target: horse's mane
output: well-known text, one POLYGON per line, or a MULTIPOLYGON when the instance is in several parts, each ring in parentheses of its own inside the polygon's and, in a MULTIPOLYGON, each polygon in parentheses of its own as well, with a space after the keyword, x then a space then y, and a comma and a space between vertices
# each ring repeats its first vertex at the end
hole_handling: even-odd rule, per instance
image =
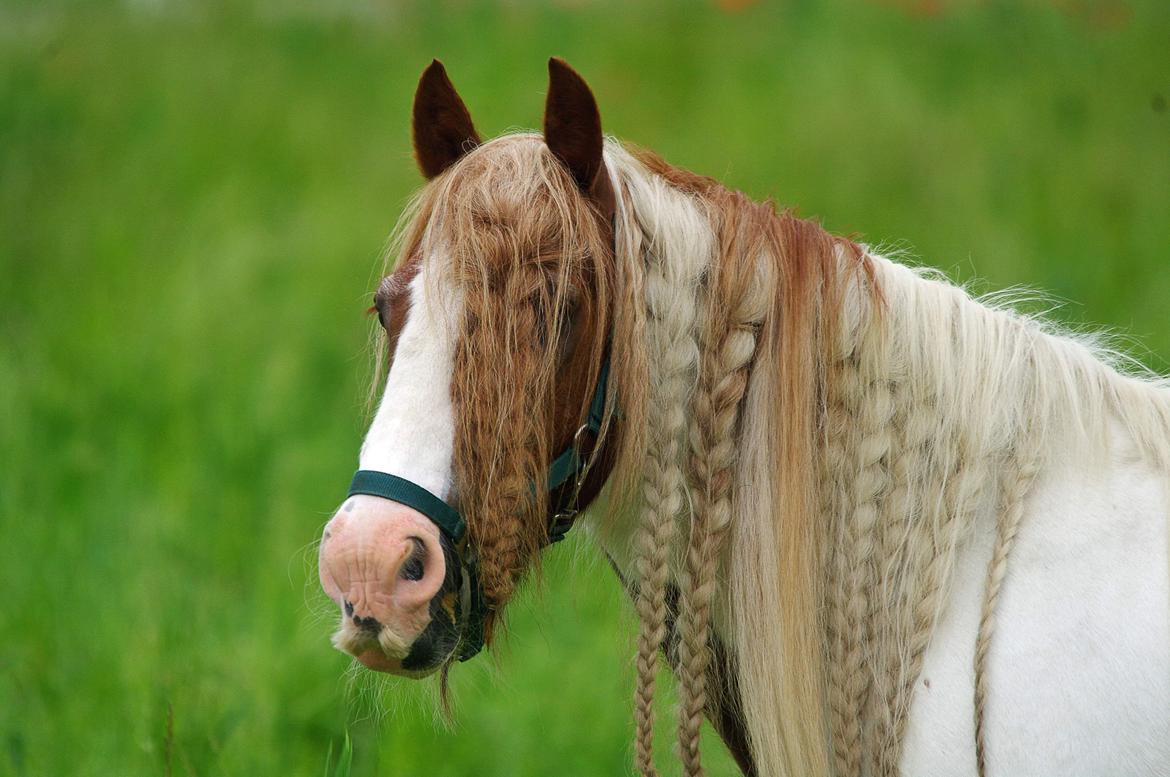
MULTIPOLYGON (((689 774, 697 763, 697 716, 701 713, 706 602, 714 600, 717 621, 730 639, 743 717, 757 769, 764 775, 858 774, 864 758, 870 774, 895 775, 914 686, 947 591, 956 549, 982 508, 999 516, 979 638, 976 707, 981 712, 985 686, 981 670, 992 631, 995 604, 1029 485, 1055 449, 1105 457, 1109 429, 1117 424, 1155 466, 1170 470, 1170 395, 1161 379, 1125 373, 1118 353, 1002 305, 982 303, 940 277, 898 266, 789 213, 783 213, 611 141, 606 159, 621 183, 628 228, 643 234, 651 386, 645 494, 637 564, 652 602, 643 602, 639 673, 645 675, 659 634, 653 593, 669 571, 669 548, 676 517, 692 528, 682 561, 683 602, 680 625, 681 746, 689 774), (690 409, 690 429, 683 429, 679 409, 690 409)), ((640 735, 650 719, 642 692, 640 735)))
MULTIPOLYGON (((546 414, 506 408, 523 395, 537 397, 552 378, 556 353, 536 348, 520 373, 494 377, 474 370, 492 347, 506 361, 508 348, 548 324, 540 342, 556 342, 558 316, 520 321, 518 295, 536 288, 516 262, 545 237, 567 250, 562 266, 545 265, 540 309, 562 311, 571 281, 595 274, 598 307, 612 311, 611 394, 620 399, 620 447, 609 489, 614 516, 634 510, 636 530, 603 519, 610 540, 630 545, 638 587, 637 762, 644 773, 652 772, 653 695, 659 650, 666 638, 668 584, 679 582, 680 750, 688 775, 699 770, 698 732, 705 705, 718 689, 706 688, 711 624, 726 638, 753 760, 762 775, 857 774, 864 760, 871 774, 895 775, 915 682, 946 594, 957 546, 980 513, 995 510, 997 534, 977 652, 985 657, 999 587, 1030 483, 1057 448, 1104 454, 1110 428, 1118 425, 1157 466, 1170 469, 1170 394, 1161 380, 1124 374, 1114 353, 1035 318, 981 302, 948 282, 885 260, 821 227, 609 140, 604 155, 617 197, 615 266, 606 270, 594 264, 602 252, 582 200, 538 135, 514 135, 488 142, 426 187, 409 210, 394 251, 402 260, 455 247, 449 270, 482 287, 464 302, 480 326, 505 305, 503 329, 468 340, 454 379, 456 399, 493 412, 459 414, 457 466, 473 468, 460 481, 481 484, 472 501, 525 500, 522 484, 542 481, 546 414), (505 202, 520 227, 486 238, 484 216, 505 202), (487 294, 490 259, 514 275, 512 292, 487 294), (511 418, 508 451, 468 464, 474 451, 493 452, 504 412, 511 418)), ((470 528, 508 571, 536 558, 541 520, 470 528)), ((479 515, 508 515, 485 507, 479 515)))

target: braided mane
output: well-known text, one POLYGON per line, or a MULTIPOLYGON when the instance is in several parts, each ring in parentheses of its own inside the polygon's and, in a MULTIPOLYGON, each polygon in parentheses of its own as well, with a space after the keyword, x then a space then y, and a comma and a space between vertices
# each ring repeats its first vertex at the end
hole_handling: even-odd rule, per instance
MULTIPOLYGON (((671 168, 647 151, 631 157, 614 143, 606 160, 617 170, 642 229, 668 246, 665 236, 678 235, 673 255, 647 251, 649 332, 671 332, 661 353, 672 361, 664 370, 650 335, 652 385, 659 387, 649 403, 663 408, 649 417, 650 453, 645 471, 656 484, 646 489, 640 537, 667 537, 679 521, 686 541, 674 564, 681 592, 677 668, 680 688, 679 743, 685 774, 700 774, 699 727, 705 710, 718 707, 719 699, 710 698, 711 620, 743 624, 764 640, 749 646, 727 632, 741 684, 742 715, 759 765, 759 743, 779 735, 754 721, 773 721, 778 698, 819 698, 822 672, 817 553, 823 542, 805 530, 806 521, 770 522, 746 541, 728 541, 744 529, 735 518, 753 498, 766 508, 763 515, 811 513, 817 487, 815 470, 803 456, 816 448, 819 373, 818 343, 833 332, 838 316, 812 314, 819 306, 840 307, 841 275, 868 276, 869 266, 858 246, 831 236, 815 224, 755 202, 712 181, 671 168), (769 471, 743 488, 743 443, 749 434, 778 435, 768 447, 769 471), (753 372, 780 372, 768 413, 747 419, 743 412, 753 372), (741 564, 762 576, 737 589, 735 569, 741 564), (667 482, 675 484, 669 498, 660 498, 667 482), (759 555, 735 560, 737 551, 759 555), (777 671, 779 661, 794 671, 777 671)), ((824 764, 824 733, 818 704, 791 717, 782 748, 794 764, 824 764)), ((638 762, 644 773, 651 773, 648 689, 652 689, 652 647, 660 627, 643 616, 643 639, 639 642, 638 762)), ((664 570, 668 550, 660 540, 639 542, 637 568, 664 570)), ((664 580, 641 585, 639 613, 654 612, 664 580)), ((779 750, 766 762, 779 763, 779 750)))
POLYGON ((702 774, 697 738, 703 714, 719 707, 710 682, 712 625, 727 643, 740 698, 732 701, 745 725, 756 770, 763 775, 896 775, 916 684, 948 591, 957 551, 981 515, 994 515, 996 537, 976 646, 975 726, 980 774, 986 761, 983 721, 987 690, 987 659, 998 598, 1029 489, 1054 446, 1104 456, 1109 423, 1119 423, 1151 461, 1165 469, 1170 463, 1170 397, 1159 380, 1122 374, 1116 355, 1085 338, 1069 337, 1036 319, 977 301, 946 281, 869 254, 863 247, 708 180, 670 167, 648 152, 629 153, 612 141, 607 150, 645 271, 646 341, 653 389, 649 397, 640 520, 634 543, 641 635, 638 648, 637 765, 643 774, 654 774, 651 744, 655 651, 662 638, 663 590, 672 579, 681 590, 678 630, 679 750, 686 775, 702 774))

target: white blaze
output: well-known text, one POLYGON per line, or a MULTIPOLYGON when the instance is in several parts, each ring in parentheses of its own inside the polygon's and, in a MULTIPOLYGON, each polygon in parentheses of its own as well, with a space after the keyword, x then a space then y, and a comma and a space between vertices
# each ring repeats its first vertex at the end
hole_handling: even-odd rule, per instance
POLYGON ((431 263, 424 259, 422 269, 410 283, 411 307, 400 335, 379 408, 363 443, 359 459, 360 468, 388 473, 410 480, 442 499, 447 499, 453 480, 454 417, 451 394, 455 347, 462 298, 445 283, 434 278, 427 268, 431 263))

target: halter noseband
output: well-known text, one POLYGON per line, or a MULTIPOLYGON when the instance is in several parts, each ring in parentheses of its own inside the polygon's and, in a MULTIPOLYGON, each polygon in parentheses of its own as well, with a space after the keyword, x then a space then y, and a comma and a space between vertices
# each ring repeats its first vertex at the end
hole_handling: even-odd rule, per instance
MULTIPOLYGON (((411 507, 429 518, 448 540, 462 567, 467 583, 462 637, 460 641, 459 660, 466 661, 480 652, 484 643, 484 624, 488 609, 479 580, 477 555, 467 541, 466 521, 457 509, 414 482, 391 474, 369 470, 358 470, 352 480, 347 496, 362 495, 378 496, 411 507)), ((580 454, 582 436, 589 431, 594 437, 594 447, 604 419, 610 359, 608 353, 602 364, 586 421, 575 433, 567 448, 551 462, 546 490, 550 492, 576 478, 569 500, 556 511, 549 525, 549 543, 560 542, 568 533, 581 509, 578 502, 582 486, 597 453, 595 446, 587 459, 580 454)))

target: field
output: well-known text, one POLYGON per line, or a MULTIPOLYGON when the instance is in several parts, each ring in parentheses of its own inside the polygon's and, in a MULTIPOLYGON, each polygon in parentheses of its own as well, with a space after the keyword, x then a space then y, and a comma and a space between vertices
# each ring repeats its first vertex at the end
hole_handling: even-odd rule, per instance
MULTIPOLYGON (((1165 370, 1170 354, 1170 3, 1113 0, 836 2, 709 3, 535 2, 214 2, 139 0, 116 3, 0 1, 0 775, 322 775, 350 737, 353 775, 609 775, 630 773, 633 618, 613 577, 582 537, 550 551, 543 581, 514 605, 505 649, 455 669, 455 726, 436 720, 433 685, 370 679, 327 644, 333 615, 317 586, 312 543, 348 484, 366 420, 368 306, 384 241, 417 178, 407 125, 414 81, 433 56, 443 58, 484 134, 539 125, 549 54, 563 55, 591 81, 608 131, 868 242, 896 249, 985 290, 1024 285, 1069 302, 1053 315, 1074 325, 1117 330, 1143 362, 1165 370)), ((712 737, 705 750, 714 775, 732 773, 731 761, 712 737)), ((671 748, 672 724, 661 725, 661 754, 671 748)))

